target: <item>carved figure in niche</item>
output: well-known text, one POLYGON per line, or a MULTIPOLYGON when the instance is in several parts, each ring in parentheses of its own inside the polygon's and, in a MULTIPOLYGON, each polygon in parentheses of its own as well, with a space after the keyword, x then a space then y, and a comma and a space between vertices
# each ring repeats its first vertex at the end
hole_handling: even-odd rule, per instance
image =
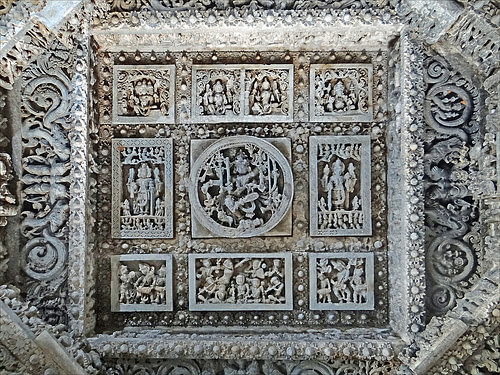
POLYGON ((121 304, 164 304, 166 301, 166 282, 167 270, 165 265, 160 266, 157 271, 155 266, 144 263, 139 263, 137 271, 130 269, 128 265, 124 264, 120 264, 118 277, 119 281, 119 291, 120 289, 119 300, 121 304))
POLYGON ((368 113, 369 109, 369 69, 360 67, 356 68, 338 67, 329 69, 315 69, 314 76, 315 115, 319 116, 331 114, 368 113))
POLYGON ((225 115, 227 110, 237 114, 237 108, 233 104, 233 97, 236 101, 240 98, 235 97, 233 76, 229 75, 226 77, 216 76, 212 79, 208 80, 198 94, 198 102, 202 115, 225 115))
POLYGON ((319 258, 316 264, 317 276, 318 281, 317 298, 319 303, 350 303, 361 304, 367 301, 368 286, 366 280, 366 261, 362 258, 336 259, 319 258))
POLYGON ((358 196, 360 192, 360 184, 358 174, 360 170, 360 163, 361 159, 360 152, 360 144, 324 144, 318 146, 318 153, 317 168, 321 173, 319 183, 321 189, 318 189, 318 198, 317 202, 318 222, 320 229, 358 229, 362 227, 364 222, 364 218, 361 209, 361 202, 358 196))
POLYGON ((132 69, 125 67, 123 68, 118 68, 116 79, 117 79, 116 86, 118 102, 117 115, 122 116, 148 117, 154 114, 156 117, 165 116, 169 116, 170 108, 170 73, 168 69, 132 69))
POLYGON ((285 303, 284 280, 284 266, 281 259, 261 258, 254 259, 250 258, 217 258, 214 265, 212 258, 204 258, 197 261, 199 267, 196 273, 197 285, 196 299, 202 303, 257 304, 255 303, 274 304, 285 303))
POLYGON ((290 98, 288 97, 289 77, 290 72, 287 70, 274 69, 266 70, 252 70, 250 69, 245 71, 245 79, 246 95, 248 95, 248 101, 247 105, 249 115, 265 116, 266 115, 288 115, 290 110, 289 105, 290 98))
POLYGON ((121 213, 120 219, 122 230, 138 229, 139 230, 157 230, 163 228, 165 224, 165 216, 164 157, 164 147, 133 147, 123 147, 121 151, 122 163, 127 177, 122 190, 121 213))

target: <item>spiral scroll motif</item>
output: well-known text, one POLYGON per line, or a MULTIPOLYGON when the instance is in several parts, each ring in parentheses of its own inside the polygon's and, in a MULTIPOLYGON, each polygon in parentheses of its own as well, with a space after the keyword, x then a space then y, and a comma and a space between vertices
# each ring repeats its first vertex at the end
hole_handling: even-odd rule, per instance
POLYGON ((66 263, 67 255, 65 245, 58 239, 49 233, 48 230, 43 230, 43 237, 37 237, 29 241, 22 250, 23 258, 25 260, 24 269, 27 275, 34 279, 42 281, 53 279, 60 275, 64 268, 66 263))

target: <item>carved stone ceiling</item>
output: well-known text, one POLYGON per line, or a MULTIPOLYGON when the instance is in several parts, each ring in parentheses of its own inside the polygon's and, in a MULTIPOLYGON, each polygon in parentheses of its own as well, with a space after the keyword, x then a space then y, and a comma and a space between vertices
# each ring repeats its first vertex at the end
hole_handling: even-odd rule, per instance
POLYGON ((500 173, 499 118, 500 4, 495 0, 306 0, 44 0, 7 0, 0 4, 0 283, 0 372, 20 374, 263 374, 267 375, 414 374, 500 374, 500 173))

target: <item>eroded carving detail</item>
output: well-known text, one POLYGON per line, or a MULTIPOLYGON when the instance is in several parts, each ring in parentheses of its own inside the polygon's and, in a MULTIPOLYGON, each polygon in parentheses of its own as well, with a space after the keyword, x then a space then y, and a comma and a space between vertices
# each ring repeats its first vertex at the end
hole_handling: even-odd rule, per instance
POLYGON ((209 310, 292 310, 292 304, 291 266, 292 258, 291 253, 283 254, 225 254, 189 255, 190 310, 196 311, 209 310))
POLYGON ((113 118, 114 122, 128 123, 172 123, 174 120, 174 66, 156 65, 142 65, 138 66, 130 65, 124 65, 122 66, 114 66, 113 97, 113 118))
POLYGON ((311 121, 372 121, 373 117, 372 100, 372 74, 373 66, 366 64, 338 64, 334 65, 311 65, 310 71, 311 73, 310 81, 311 121))
MULTIPOLYGON (((194 216, 199 223, 213 235, 223 237, 247 237, 263 235, 269 232, 281 222, 291 207, 293 192, 293 176, 288 160, 279 149, 268 141, 248 136, 226 137, 216 142, 192 141, 191 203, 194 216), (207 148, 196 159, 192 153, 203 146, 207 148)), ((194 225, 193 236, 203 236, 203 232, 194 225)), ((280 140, 281 145, 289 148, 289 141, 280 140)))
POLYGON ((310 305, 312 310, 368 310, 374 308, 373 279, 373 254, 331 253, 329 254, 310 254, 310 305))
POLYGON ((118 255, 111 257, 112 276, 111 295, 111 311, 169 311, 173 310, 172 293, 172 255, 118 255))
POLYGON ((311 136, 310 141, 310 191, 311 235, 315 236, 348 235, 371 235, 371 205, 370 190, 371 192, 370 141, 369 136, 311 136))
POLYGON ((12 171, 12 167, 11 158, 9 154, 5 153, 0 153, 0 226, 3 226, 7 225, 7 217, 13 216, 17 215, 17 211, 16 200, 13 194, 9 190, 8 185, 9 181, 13 178, 12 171))
POLYGON ((128 138, 130 139, 114 139, 112 153, 112 194, 112 235, 116 237, 129 238, 153 238, 164 237, 169 238, 173 236, 172 200, 173 202, 172 139, 128 138))

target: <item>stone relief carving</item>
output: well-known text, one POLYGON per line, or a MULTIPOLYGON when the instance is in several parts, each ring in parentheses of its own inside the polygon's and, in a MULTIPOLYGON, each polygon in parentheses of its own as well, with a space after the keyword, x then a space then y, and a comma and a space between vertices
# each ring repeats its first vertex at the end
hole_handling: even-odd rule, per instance
POLYGON ((23 121, 22 130, 23 150, 22 165, 23 173, 21 180, 23 184, 22 197, 24 203, 23 218, 20 229, 26 243, 21 253, 24 261, 24 270, 31 280, 28 290, 28 299, 34 302, 48 321, 55 323, 65 322, 66 318, 64 311, 68 231, 67 224, 69 213, 69 187, 71 179, 69 172, 71 168, 70 159, 71 152, 69 144, 68 133, 70 121, 68 114, 71 104, 68 95, 70 84, 69 72, 72 62, 72 53, 59 43, 54 42, 49 50, 23 73, 22 79, 23 121))
POLYGON ((193 91, 192 115, 195 122, 228 122, 235 121, 250 122, 259 121, 263 122, 282 121, 291 121, 293 117, 292 99, 293 95, 293 65, 239 65, 232 67, 226 65, 198 66, 194 65, 192 77, 193 91))
POLYGON ((112 311, 128 312, 143 311, 171 311, 173 307, 172 282, 172 255, 156 255, 144 254, 142 255, 117 255, 111 257, 112 278, 111 283, 111 307, 112 311))
POLYGON ((426 263, 431 280, 428 304, 432 314, 441 315, 455 306, 457 295, 459 299, 470 285, 478 264, 478 255, 475 249, 477 245, 478 229, 474 223, 477 219, 477 203, 471 198, 472 177, 478 167, 478 160, 474 156, 480 143, 478 131, 479 127, 476 111, 478 104, 478 92, 470 82, 450 68, 444 59, 437 57, 427 59, 424 79, 428 86, 424 106, 424 115, 428 128, 425 141, 426 152, 424 161, 426 196, 425 204, 427 244, 426 263))
POLYGON ((115 65, 113 68, 113 121, 123 123, 173 123, 175 114, 174 105, 175 67, 172 65, 115 65))
POLYGON ((291 253, 271 254, 222 254, 189 255, 189 281, 190 299, 189 309, 195 311, 212 311, 217 310, 221 311, 264 310, 289 310, 293 309, 292 300, 292 257, 291 253))
POLYGON ((372 65, 366 64, 344 64, 318 65, 312 64, 310 70, 310 117, 311 121, 373 121, 372 95, 372 73, 373 69, 372 65))
POLYGON ((369 136, 312 136, 310 140, 310 209, 311 235, 319 236, 371 235, 371 194, 370 141, 369 136))
POLYGON ((173 150, 172 139, 130 138, 126 139, 113 139, 112 169, 113 179, 112 189, 113 193, 112 210, 112 235, 116 237, 129 238, 168 238, 173 236, 173 185, 172 154, 173 150))
MULTIPOLYGON (((240 136, 236 137, 227 137, 218 141, 192 141, 191 160, 192 169, 191 174, 192 188, 190 192, 193 217, 193 237, 211 236, 228 237, 249 237, 263 235, 279 235, 283 233, 271 231, 285 219, 291 207, 293 195, 293 175, 286 154, 290 149, 289 141, 284 139, 269 140, 264 140, 249 136, 240 136), (198 153, 202 148, 204 152, 198 153)), ((284 228, 285 233, 290 229, 284 228)))
POLYGON ((373 280, 374 274, 373 254, 333 253, 326 254, 309 254, 310 261, 309 265, 310 279, 310 305, 312 310, 368 310, 374 308, 373 280))
POLYGON ((12 164, 10 155, 6 153, 0 153, 0 226, 4 226, 7 225, 7 217, 15 216, 17 213, 16 199, 9 189, 8 185, 10 181, 13 177, 12 170, 12 164))

